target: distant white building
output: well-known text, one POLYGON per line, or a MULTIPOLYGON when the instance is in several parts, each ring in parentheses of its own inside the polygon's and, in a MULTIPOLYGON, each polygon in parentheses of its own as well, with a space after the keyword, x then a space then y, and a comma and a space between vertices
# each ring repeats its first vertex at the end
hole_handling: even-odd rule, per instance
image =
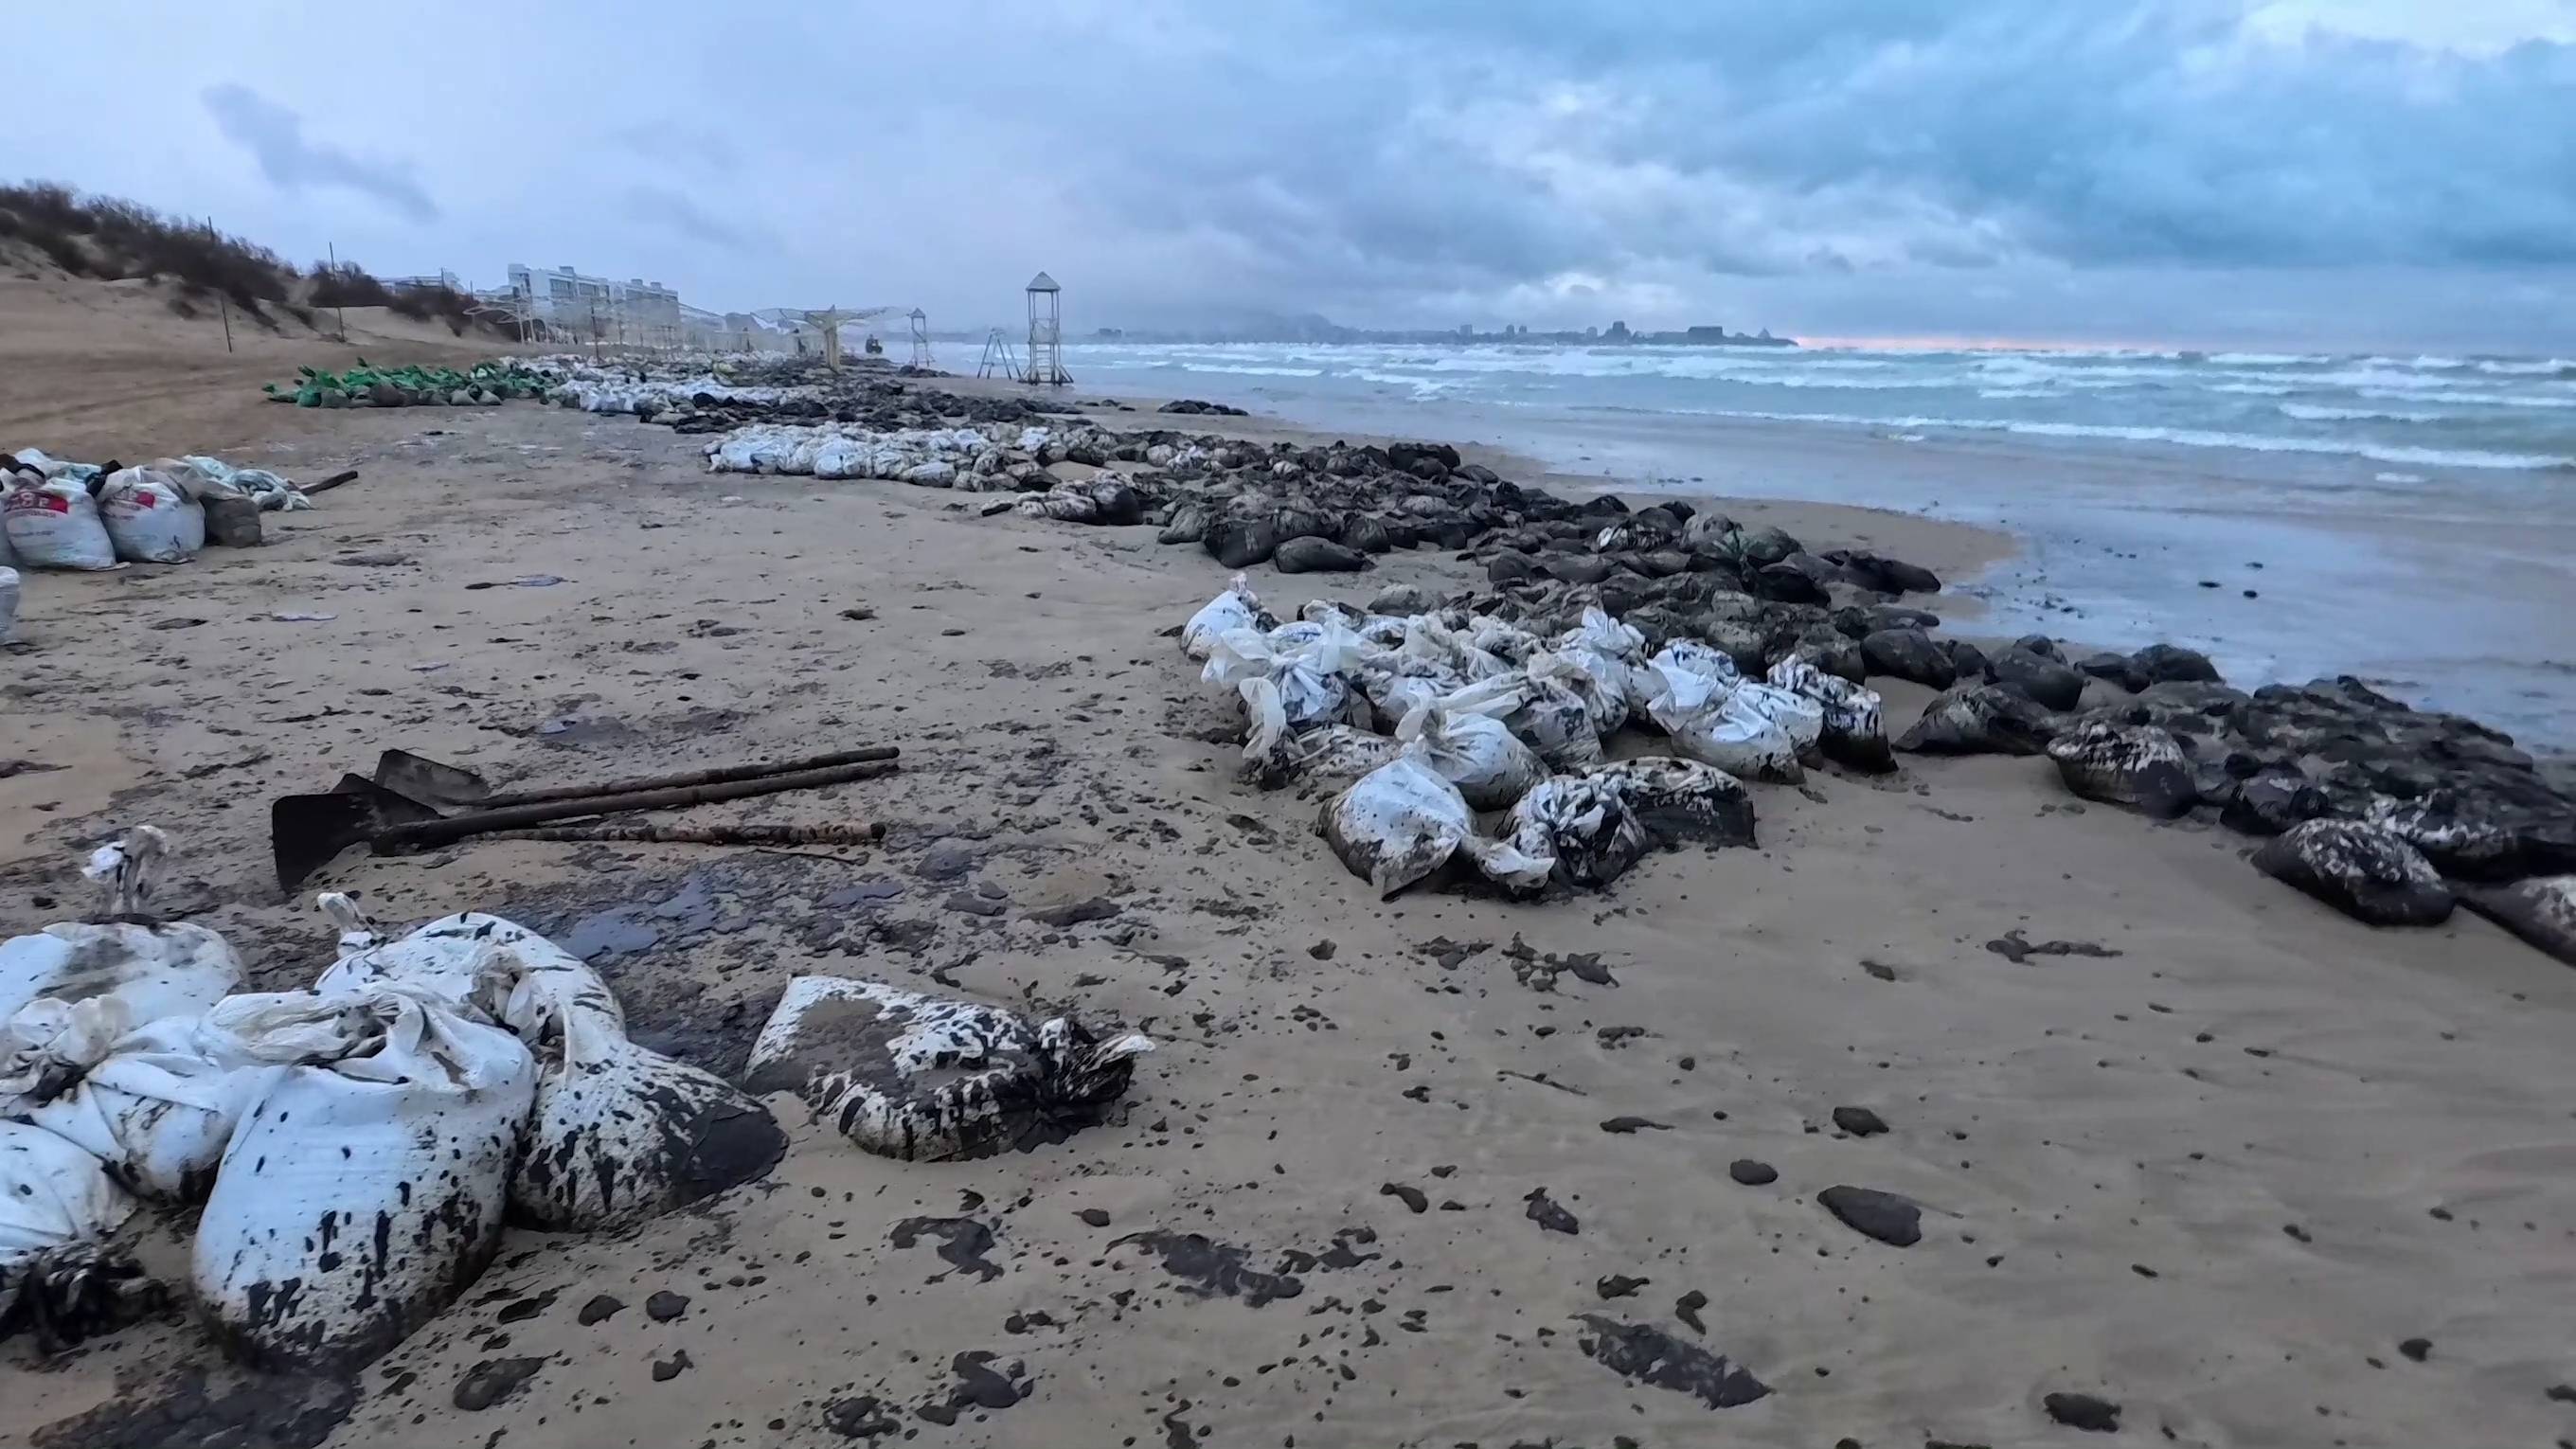
POLYGON ((508 268, 507 296, 516 313, 529 324, 570 340, 645 346, 678 346, 684 334, 683 308, 676 290, 638 277, 622 281, 582 274, 570 266, 539 270, 513 262, 508 268))

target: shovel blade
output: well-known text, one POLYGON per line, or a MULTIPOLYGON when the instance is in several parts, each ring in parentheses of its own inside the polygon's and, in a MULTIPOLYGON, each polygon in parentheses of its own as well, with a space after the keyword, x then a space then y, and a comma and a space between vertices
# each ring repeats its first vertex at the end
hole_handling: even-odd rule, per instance
POLYGON ((475 771, 397 749, 383 751, 374 772, 374 783, 426 806, 441 809, 478 804, 492 794, 489 784, 475 771))
POLYGON ((330 793, 278 797, 272 804, 272 853, 281 889, 292 893, 310 875, 352 846, 369 842, 389 827, 439 818, 436 809, 358 775, 347 774, 330 793))

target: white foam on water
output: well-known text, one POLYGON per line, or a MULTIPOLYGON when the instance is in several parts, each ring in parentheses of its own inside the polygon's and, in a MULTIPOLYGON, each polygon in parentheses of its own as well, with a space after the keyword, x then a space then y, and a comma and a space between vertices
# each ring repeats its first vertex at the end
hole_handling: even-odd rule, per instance
POLYGON ((2285 416, 2302 421, 2385 421, 2409 423, 2429 423, 2442 421, 2447 415, 2439 412, 2379 410, 2293 403, 2278 404, 2278 411, 2285 416))

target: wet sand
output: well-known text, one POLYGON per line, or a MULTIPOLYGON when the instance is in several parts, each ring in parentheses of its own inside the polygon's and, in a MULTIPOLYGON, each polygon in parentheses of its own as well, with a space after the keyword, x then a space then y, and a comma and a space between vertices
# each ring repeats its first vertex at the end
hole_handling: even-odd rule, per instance
MULTIPOLYGON (((1435 893, 1374 902, 1312 834, 1316 800, 1237 785, 1229 716, 1162 635, 1224 583, 1210 558, 1127 530, 972 516, 971 497, 896 485, 702 474, 696 438, 558 410, 302 413, 185 390, 185 421, 297 476, 357 465, 363 479, 274 524, 271 546, 178 568, 32 577, 0 693, 0 754, 71 767, 0 780, 0 929, 29 930, 79 901, 71 847, 131 820, 167 825, 187 856, 168 894, 230 937, 263 987, 304 983, 328 961, 332 932, 268 876, 265 802, 404 746, 514 782, 589 779, 883 742, 904 748, 900 775, 697 813, 708 819, 883 822, 882 847, 781 852, 500 843, 388 861, 349 856, 306 887, 355 890, 386 921, 490 908, 593 948, 645 1041, 730 1071, 788 975, 831 971, 1065 1007, 1154 1035, 1123 1119, 1033 1153, 947 1166, 877 1160, 802 1120, 772 1180, 615 1238, 514 1234, 463 1302, 340 1391, 240 1381, 177 1314, 49 1363, 0 1347, 0 1442, 54 1447, 176 1439, 84 1413, 157 1404, 195 1426, 231 1415, 273 1426, 310 1403, 330 1445, 1336 1445, 2093 1443, 2048 1417, 2045 1395, 2087 1393, 2121 1405, 2119 1444, 2543 1444, 2576 1431, 2565 1345, 2576 1341, 2576 1069, 2565 1049, 2576 975, 2465 912, 2431 931, 2370 931, 2254 873, 2239 836, 2073 802, 2043 759, 1908 760, 1899 776, 1756 788, 1761 849, 1654 855, 1605 894, 1534 906, 1435 893), (1856 1234, 1817 1203, 1836 1184, 1897 1191, 1923 1203, 1920 1243, 1900 1249, 1856 1234), (946 1258, 925 1217, 981 1224, 993 1273, 946 1258), (1725 1356, 1770 1392, 1713 1409, 1715 1370, 1673 1346, 1725 1356), (455 1405, 478 1365, 518 1386, 480 1410, 455 1405), (1115 913, 1059 928, 1036 913, 1098 898, 1115 913), (1836 1106, 1873 1108, 1885 1134, 1837 1131, 1836 1106)), ((2004 541, 1958 525, 1797 503, 1763 517, 1971 575, 2004 541)), ((1439 555, 1406 554, 1359 580, 1256 578, 1274 608, 1465 571, 1439 555)), ((197 443, 142 413, 61 443, 145 455, 197 443)), ((21 402, 0 435, 56 447, 21 402)), ((156 1227, 156 1261, 185 1263, 177 1217, 156 1227)), ((1891 734, 1925 696, 1893 687, 1891 734)))

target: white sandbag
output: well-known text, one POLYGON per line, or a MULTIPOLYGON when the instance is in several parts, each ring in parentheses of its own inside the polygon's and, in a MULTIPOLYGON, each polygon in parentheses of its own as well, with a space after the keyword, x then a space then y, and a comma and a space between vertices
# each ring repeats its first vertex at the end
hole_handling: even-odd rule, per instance
POLYGON ((1649 715, 1670 734, 1677 752, 1742 778, 1794 784, 1804 782, 1797 749, 1786 730, 1752 707, 1734 703, 1739 688, 1660 659, 1648 666, 1649 715))
POLYGON ((170 476, 144 468, 124 468, 109 476, 97 499, 99 511, 118 558, 131 562, 172 564, 191 562, 205 546, 206 524, 204 510, 170 476))
POLYGON ((15 1116, 73 1142, 100 1161, 117 1184, 144 1197, 176 1204, 200 1200, 213 1185, 216 1169, 241 1116, 283 1067, 242 1060, 227 1060, 201 1042, 196 1015, 155 1020, 118 1040, 68 1088, 41 1103, 21 1106, 15 1116))
POLYGON ((1650 842, 1646 830, 1627 801, 1621 777, 1557 775, 1536 783, 1511 809, 1501 835, 1521 855, 1548 863, 1548 876, 1576 886, 1597 887, 1609 883, 1642 856, 1650 842))
POLYGON ((866 477, 867 454, 859 445, 846 438, 835 437, 816 448, 812 463, 812 472, 817 478, 837 480, 866 477))
MULTIPOLYGON (((1616 691, 1622 703, 1622 723, 1628 711, 1643 705, 1643 686, 1636 677, 1645 659, 1645 637, 1640 631, 1616 620, 1596 605, 1585 608, 1581 623, 1561 634, 1552 651, 1607 688, 1616 691)), ((1616 727, 1604 727, 1599 731, 1606 736, 1616 727)))
POLYGON ((36 569, 107 570, 118 566, 114 544, 85 485, 63 480, 36 481, 26 473, 18 473, 5 495, 0 495, 0 530, 5 532, 13 553, 23 566, 36 569))
POLYGON ((1338 790, 1395 758, 1402 748, 1397 741, 1353 726, 1334 724, 1290 736, 1280 752, 1281 764, 1275 779, 1265 775, 1256 781, 1267 788, 1293 781, 1338 790))
POLYGON ((1404 638, 1397 650, 1398 656, 1440 668, 1471 682, 1498 677, 1514 671, 1514 661, 1481 645, 1469 636, 1446 626, 1437 616, 1423 615, 1407 619, 1404 638))
POLYGON ((78 1342, 88 1331, 114 1323, 114 1305, 130 1285, 140 1285, 140 1271, 113 1238, 133 1212, 134 1201, 111 1181, 99 1161, 77 1145, 39 1127, 0 1120, 0 1339, 31 1326, 45 1347, 78 1342))
POLYGON ((1503 843, 1486 840, 1477 833, 1473 814, 1460 792, 1423 760, 1418 745, 1357 781, 1323 807, 1321 833, 1342 863, 1385 898, 1431 875, 1462 850, 1489 877, 1514 888, 1533 889, 1544 883, 1553 862, 1533 859, 1503 843))
POLYGON ((1615 782, 1648 834, 1668 843, 1750 847, 1756 844, 1754 812, 1749 790, 1731 774, 1702 762, 1667 755, 1634 757, 1605 764, 1590 778, 1615 782))
MULTIPOLYGON (((1713 646, 1691 639, 1675 638, 1654 655, 1647 668, 1651 670, 1678 669, 1723 684, 1732 685, 1742 677, 1739 667, 1731 656, 1713 646)), ((1652 692, 1653 680, 1641 676, 1639 680, 1641 691, 1652 692)))
POLYGON ((793 1093, 837 1130, 871 1152, 907 1160, 950 1161, 1052 1143, 1103 1119, 1126 1092, 1135 1059, 1154 1045, 1138 1032, 1099 1035, 1065 1016, 1037 1022, 998 1006, 919 994, 883 983, 819 976, 793 978, 752 1047, 743 1082, 755 1094, 793 1093))
POLYGON ((1759 716, 1778 726, 1789 738, 1793 748, 1803 754, 1815 747, 1821 739, 1824 727, 1824 711, 1820 703, 1797 692, 1758 681, 1747 680, 1738 684, 1728 697, 1730 706, 1759 716))
POLYGON ((372 1360, 455 1300, 499 1247, 511 1167, 520 1154, 534 1096, 536 1068, 526 1047, 510 1032, 468 1019, 429 993, 387 984, 335 995, 300 992, 234 996, 207 1013, 207 1030, 229 1034, 244 1056, 285 1065, 238 1123, 197 1228, 192 1279, 206 1313, 237 1354, 262 1367, 343 1374, 372 1360))
POLYGON ((1332 723, 1357 723, 1368 717, 1344 672, 1355 671, 1366 646, 1347 630, 1334 626, 1291 624, 1266 634, 1252 627, 1228 630, 1217 637, 1202 673, 1202 681, 1235 687, 1244 701, 1258 748, 1247 746, 1246 759, 1251 762, 1275 746, 1279 734, 1262 735, 1265 729, 1297 731, 1332 723), (1266 682, 1276 700, 1255 686, 1266 682))
POLYGON ((1209 659, 1220 637, 1237 629, 1268 631, 1275 623, 1265 614, 1245 574, 1236 573, 1225 590, 1196 611, 1183 626, 1181 644, 1185 657, 1203 662, 1209 659))
POLYGON ((132 915, 148 899, 152 877, 167 849, 167 836, 147 825, 94 853, 83 874, 110 887, 109 916, 123 919, 52 924, 40 932, 0 941, 0 1111, 26 1098, 48 1099, 105 1056, 116 1042, 138 1027, 170 1017, 195 1017, 241 982, 241 966, 228 944, 214 932, 192 924, 153 922, 132 915))
MULTIPOLYGON (((526 1152, 509 1180, 510 1221, 546 1231, 592 1231, 634 1224, 766 1175, 785 1153, 786 1137, 766 1109, 714 1075, 631 1043, 609 1017, 546 990, 526 999, 513 990, 512 1027, 536 1055, 538 1074, 526 1152)), ((506 980, 518 967, 515 947, 497 947, 486 966, 506 980)))
POLYGON ((1472 810, 1487 811, 1509 808, 1548 774, 1540 759, 1495 716, 1466 709, 1453 713, 1432 702, 1415 707, 1396 727, 1397 740, 1420 743, 1420 759, 1457 788, 1472 810))
POLYGON ((5 643, 10 636, 21 598, 21 576, 14 568, 5 566, 7 555, 4 535, 0 535, 0 643, 5 643))

